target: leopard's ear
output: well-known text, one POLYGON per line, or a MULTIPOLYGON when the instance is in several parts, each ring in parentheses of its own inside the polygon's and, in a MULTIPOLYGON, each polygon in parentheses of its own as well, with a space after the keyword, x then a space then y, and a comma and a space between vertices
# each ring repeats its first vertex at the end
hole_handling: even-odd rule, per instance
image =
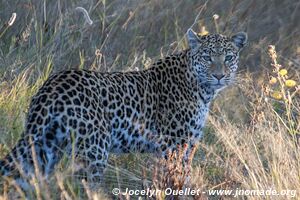
POLYGON ((231 40, 233 43, 238 49, 239 50, 240 50, 244 47, 247 42, 248 38, 247 33, 243 32, 239 32, 237 33, 231 37, 231 40))
POLYGON ((200 45, 200 41, 198 36, 197 33, 195 33, 190 27, 187 32, 187 36, 188 44, 191 49, 192 50, 196 50, 200 45))

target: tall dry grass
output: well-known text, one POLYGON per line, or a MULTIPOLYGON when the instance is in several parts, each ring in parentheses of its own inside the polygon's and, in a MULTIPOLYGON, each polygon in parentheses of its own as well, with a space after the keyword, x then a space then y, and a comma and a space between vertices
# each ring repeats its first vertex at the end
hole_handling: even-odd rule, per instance
MULTIPOLYGON (((192 27, 197 31, 204 30, 229 34, 242 30, 248 32, 250 43, 241 55, 239 80, 234 85, 220 94, 213 104, 209 120, 204 131, 205 135, 195 156, 193 162, 189 187, 200 189, 207 192, 211 189, 275 189, 279 191, 286 189, 299 190, 299 91, 295 93, 297 86, 287 87, 286 80, 293 79, 299 87, 299 33, 299 1, 261 1, 257 0, 243 1, 230 0, 226 1, 161 0, 99 1, 41 1, 37 0, 25 1, 2 1, 0 4, 0 157, 6 154, 15 143, 22 132, 30 99, 51 73, 68 68, 86 68, 101 71, 140 70, 145 68, 155 59, 185 47, 184 34, 188 27, 192 27), (86 8, 93 23, 92 25, 86 22, 82 14, 75 9, 80 6, 86 8), (269 44, 276 45, 277 56, 268 51, 269 44), (16 20, 10 24, 12 13, 16 13, 16 20), (288 73, 282 76, 282 69, 286 69, 288 73)), ((63 160, 58 167, 56 174, 50 179, 48 184, 35 184, 35 189, 29 194, 32 199, 117 199, 110 193, 113 188, 123 188, 142 189, 146 184, 150 187, 153 183, 156 166, 153 155, 130 154, 122 156, 111 155, 108 168, 105 174, 105 186, 99 194, 94 194, 84 182, 72 177, 72 167, 63 160)), ((22 196, 22 192, 12 185, 3 185, 0 198, 5 199, 22 196)), ((238 199, 291 199, 291 196, 239 196, 238 199)), ((233 196, 221 196, 204 193, 200 196, 188 197, 192 199, 231 199, 233 196)), ((298 190, 295 199, 300 199, 298 190)), ((122 199, 129 198, 121 195, 122 199)))

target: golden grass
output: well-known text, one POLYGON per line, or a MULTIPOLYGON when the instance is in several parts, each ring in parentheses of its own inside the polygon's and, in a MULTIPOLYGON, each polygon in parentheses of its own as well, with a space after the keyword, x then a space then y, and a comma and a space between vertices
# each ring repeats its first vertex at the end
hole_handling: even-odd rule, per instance
MULTIPOLYGON (((185 44, 183 36, 187 28, 191 26, 202 34, 209 32, 219 32, 227 35, 240 30, 249 32, 250 45, 241 53, 241 75, 236 84, 219 95, 213 105, 203 140, 194 158, 189 187, 208 192, 211 189, 254 189, 298 190, 295 199, 300 199, 299 132, 300 128, 299 105, 299 42, 298 9, 300 5, 299 1, 261 1, 257 0, 249 1, 189 1, 181 0, 149 1, 145 0, 120 2, 116 0, 108 1, 75 1, 63 2, 35 1, 8 3, 3 0, 0 7, 6 10, 0 13, 0 137, 0 157, 3 157, 16 142, 23 130, 28 105, 31 97, 48 77, 50 73, 69 68, 89 68, 100 71, 139 70, 148 67, 151 60, 183 48, 185 44), (88 24, 80 13, 74 9, 79 6, 85 7, 94 23, 88 24), (16 17, 12 23, 12 13, 16 13, 16 17), (279 52, 274 49, 270 44, 274 44, 279 52)), ((40 183, 34 179, 35 189, 30 194, 33 199, 112 199, 117 197, 110 194, 113 188, 123 188, 141 189, 145 186, 153 184, 155 171, 161 171, 177 162, 161 164, 159 170, 154 164, 154 156, 132 154, 118 157, 114 155, 110 156, 109 166, 105 174, 105 187, 98 193, 93 193, 85 182, 72 178, 72 169, 66 169, 63 161, 58 167, 56 174, 48 180, 50 185, 40 183)), ((13 181, 8 181, 11 185, 4 184, 0 195, 0 199, 13 199, 17 196, 25 196, 13 181)), ((204 194, 188 198, 192 199, 231 199, 233 196, 221 196, 204 194)), ((293 199, 289 196, 248 196, 247 199, 293 199)), ((156 188, 163 189, 162 178, 156 188)), ((184 168, 179 168, 178 174, 184 174, 184 168)), ((131 197, 119 196, 123 199, 136 199, 131 197)), ((244 195, 237 199, 246 199, 244 195)))

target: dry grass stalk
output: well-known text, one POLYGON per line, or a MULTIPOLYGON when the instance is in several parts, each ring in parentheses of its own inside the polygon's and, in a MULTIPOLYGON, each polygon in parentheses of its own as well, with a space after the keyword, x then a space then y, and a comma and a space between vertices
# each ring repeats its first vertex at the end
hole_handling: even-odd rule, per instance
MULTIPOLYGON (((178 199, 178 196, 172 196, 166 197, 164 193, 163 193, 167 188, 171 188, 173 190, 182 190, 190 184, 191 167, 193 158, 198 146, 197 144, 189 149, 188 145, 184 144, 183 146, 178 145, 177 149, 173 151, 169 150, 167 154, 166 159, 164 158, 159 159, 155 165, 152 173, 152 180, 153 182, 150 188, 148 184, 143 184, 143 189, 147 190, 148 189, 152 189, 156 191, 162 191, 161 193, 157 193, 158 196, 152 197, 155 199, 166 199, 173 198, 178 199)), ((146 170, 144 170, 143 176, 146 176, 146 170)))
POLYGON ((55 174, 57 182, 57 183, 61 191, 61 197, 62 197, 66 200, 72 200, 72 198, 68 193, 65 188, 64 185, 62 178, 62 175, 58 173, 55 174))

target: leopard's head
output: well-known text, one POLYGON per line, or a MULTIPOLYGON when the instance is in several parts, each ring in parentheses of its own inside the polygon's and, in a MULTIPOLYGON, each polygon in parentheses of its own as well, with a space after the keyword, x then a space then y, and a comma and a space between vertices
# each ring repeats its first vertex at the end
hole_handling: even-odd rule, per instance
POLYGON ((193 30, 189 29, 187 33, 188 44, 190 48, 189 59, 191 69, 196 76, 199 82, 207 84, 216 89, 220 89, 230 84, 234 79, 238 66, 239 57, 239 53, 245 45, 247 41, 247 34, 243 32, 239 32, 231 37, 224 36, 220 34, 210 34, 202 36, 197 35, 193 30))

